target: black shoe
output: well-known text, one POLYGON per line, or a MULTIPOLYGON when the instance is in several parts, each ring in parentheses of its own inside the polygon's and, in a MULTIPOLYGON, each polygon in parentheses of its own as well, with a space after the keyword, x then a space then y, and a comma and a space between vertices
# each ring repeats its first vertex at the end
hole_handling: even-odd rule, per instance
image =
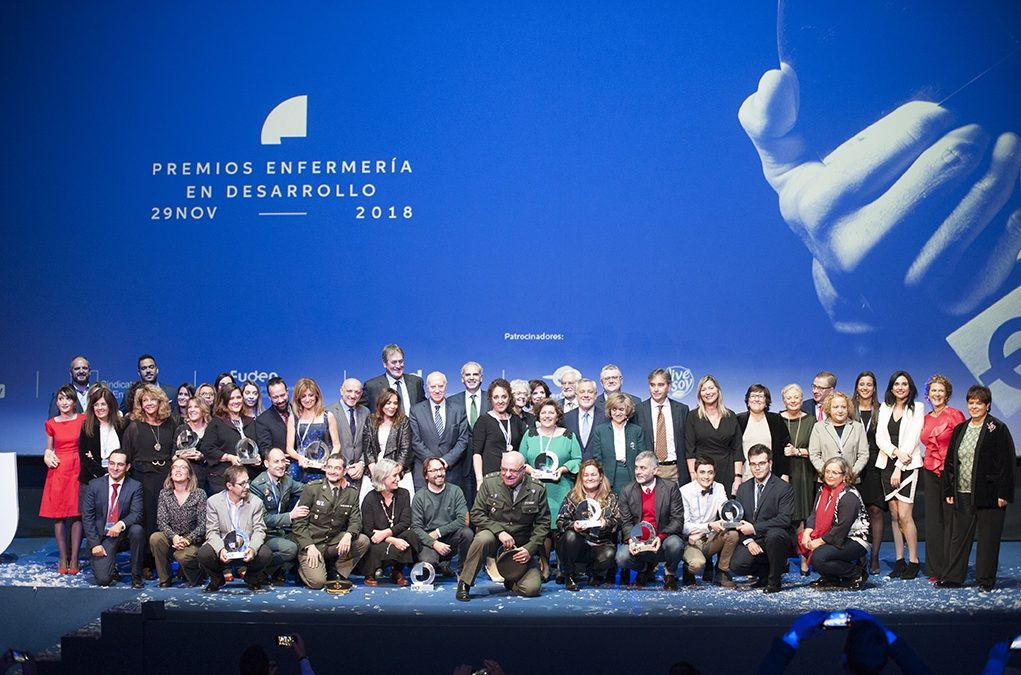
POLYGON ((714 577, 714 572, 715 568, 711 561, 706 562, 705 568, 703 570, 702 576, 702 580, 706 582, 712 582, 714 577))
POLYGON ((555 583, 558 585, 564 585, 566 580, 566 575, 558 572, 555 576, 555 583))
POLYGON ((457 592, 456 590, 455 600, 466 602, 470 600, 470 586, 466 583, 462 581, 458 581, 457 592))
POLYGON ((848 585, 848 590, 861 591, 866 587, 868 576, 868 568, 863 565, 857 575, 851 579, 848 585))
POLYGON ((899 578, 906 580, 912 580, 917 578, 920 568, 920 564, 917 562, 908 562, 899 578))
POLYGON ((456 576, 449 562, 441 563, 437 566, 437 571, 440 576, 445 577, 451 577, 456 576))
POLYGON ((275 585, 283 585, 287 583, 286 575, 285 571, 281 569, 276 571, 273 575, 271 581, 275 585))
POLYGON ((140 589, 144 588, 142 577, 136 575, 132 575, 131 587, 134 589, 140 589))
POLYGON ((144 579, 149 580, 153 580, 155 577, 152 568, 144 567, 143 570, 143 575, 144 579))
POLYGON ((768 586, 768 581, 766 576, 761 576, 756 578, 756 581, 752 584, 752 588, 764 588, 768 586))
POLYGON ((565 588, 569 591, 576 591, 580 590, 578 585, 573 576, 568 575, 564 577, 564 584, 565 588))
POLYGON ((599 587, 603 586, 606 582, 606 577, 599 575, 594 575, 589 578, 588 585, 591 587, 599 587))
POLYGON ((962 588, 963 584, 953 581, 942 579, 940 579, 935 582, 934 587, 944 589, 951 589, 962 588))
POLYGON ((202 592, 209 593, 213 593, 218 592, 222 585, 222 584, 215 581, 210 581, 206 587, 204 587, 202 592))
POLYGON ((808 583, 808 587, 816 589, 824 589, 833 588, 839 585, 837 581, 831 577, 823 575, 818 578, 808 583))
POLYGON ((167 588, 172 587, 174 582, 173 579, 168 579, 164 580, 160 580, 158 586, 161 588, 167 588))
POLYGON ((897 559, 891 571, 888 576, 888 578, 900 578, 907 566, 904 559, 897 559))
POLYGON ((982 592, 990 592, 994 590, 994 583, 978 583, 978 589, 982 592))
POLYGON ((714 583, 722 588, 731 589, 737 587, 728 570, 723 570, 717 569, 715 576, 714 583))
POLYGON ((695 584, 696 580, 695 576, 689 569, 687 565, 684 565, 682 572, 682 582, 683 586, 691 586, 695 584))
POLYGON ((619 579, 619 586, 623 588, 630 585, 631 577, 631 571, 627 569, 621 569, 619 579))
POLYGON ((664 583, 663 588, 664 590, 673 591, 677 590, 678 587, 676 575, 672 574, 664 574, 664 583))
POLYGON ((777 593, 781 591, 781 585, 778 583, 768 583, 763 589, 763 593, 768 594, 777 593))

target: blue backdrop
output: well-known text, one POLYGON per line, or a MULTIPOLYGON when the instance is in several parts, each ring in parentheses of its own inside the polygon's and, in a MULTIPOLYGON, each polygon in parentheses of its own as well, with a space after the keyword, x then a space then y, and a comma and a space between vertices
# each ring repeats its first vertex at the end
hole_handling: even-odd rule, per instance
MULTIPOLYGON (((621 365, 627 390, 646 396, 645 373, 658 366, 676 366, 720 377, 729 406, 739 410, 748 384, 805 386, 819 369, 836 370, 846 391, 860 369, 876 370, 882 389, 890 372, 905 367, 921 385, 934 371, 948 374, 958 390, 951 404, 964 408, 963 390, 979 378, 994 386, 995 413, 1021 423, 1021 306, 1016 242, 1004 225, 1019 199, 1017 164, 1009 136, 996 157, 994 140, 1018 124, 1018 4, 981 2, 968 12, 976 25, 963 26, 949 4, 903 2, 903 26, 883 17, 892 35, 875 36, 821 4, 780 6, 767 3, 579 2, 479 6, 475 3, 160 4, 112 3, 63 6, 11 2, 1 8, 5 146, 0 177, 4 190, 0 322, 0 449, 41 454, 47 405, 75 353, 87 355, 100 378, 125 389, 141 352, 155 353, 164 385, 208 381, 221 370, 315 377, 332 401, 344 373, 364 379, 380 373, 379 349, 390 341, 404 346, 410 371, 446 370, 456 391, 457 370, 467 358, 483 363, 486 378, 547 376, 568 362, 593 379, 606 361, 621 365), (818 159, 909 99, 969 103, 925 145, 970 122, 981 123, 988 138, 962 181, 927 192, 922 216, 902 219, 883 243, 843 268, 779 202, 737 114, 765 71, 778 68, 781 54, 800 71, 805 155, 818 159), (980 177, 995 173, 1005 197, 985 206, 971 254, 913 287, 904 271, 980 177), (948 26, 973 59, 942 81, 919 71, 908 57, 948 26), (841 302, 870 306, 870 325, 841 323, 838 304, 813 282, 813 258, 825 265, 841 302), (981 272, 990 287, 948 309, 940 293, 981 272), (878 41, 903 44, 904 52, 883 52, 889 68, 865 63, 878 41), (278 103, 307 96, 306 113, 293 107, 266 121, 278 103), (844 42, 813 42, 828 23, 842 29, 844 42), (1012 245, 1012 257, 988 274, 982 262, 1012 245), (843 97, 869 103, 854 110, 825 108, 843 97), (263 127, 296 135, 263 145, 263 127), (539 340, 509 339, 512 333, 554 336, 539 340), (886 257, 894 250, 901 259, 892 274, 886 257), (987 26, 1007 26, 992 40, 987 26)), ((852 197, 871 203, 904 174, 921 150, 905 160, 852 197)), ((842 226, 848 194, 825 200, 825 217, 842 226)))

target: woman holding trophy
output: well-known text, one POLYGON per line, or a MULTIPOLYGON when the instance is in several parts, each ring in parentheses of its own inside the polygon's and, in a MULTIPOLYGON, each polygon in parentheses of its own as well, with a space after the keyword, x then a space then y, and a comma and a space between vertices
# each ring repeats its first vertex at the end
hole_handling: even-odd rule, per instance
POLYGON ((190 398, 183 411, 182 421, 175 430, 174 434, 175 442, 175 456, 185 458, 191 465, 191 469, 196 479, 198 487, 204 491, 208 497, 209 492, 207 480, 208 469, 203 455, 198 449, 199 444, 204 436, 210 420, 210 409, 203 398, 197 396, 190 398))
POLYGON ((236 384, 228 382, 217 391, 214 414, 198 446, 209 466, 208 479, 211 493, 215 494, 222 491, 226 486, 225 473, 228 466, 246 465, 250 478, 255 476, 261 462, 255 440, 254 419, 243 415, 243 398, 241 390, 236 384))
POLYGON ((589 564, 590 587, 600 586, 613 577, 614 556, 621 526, 621 517, 616 496, 612 491, 600 463, 593 458, 580 463, 579 479, 563 501, 556 520, 557 527, 560 534, 558 541, 558 558, 565 577, 565 589, 576 592, 580 588, 574 578, 576 564, 580 562, 589 564))
MULTIPOLYGON (((522 440, 521 450, 526 462, 526 470, 534 479, 542 481, 545 487, 552 525, 551 531, 539 553, 540 570, 544 582, 550 577, 549 559, 557 526, 557 517, 561 504, 574 485, 574 478, 582 460, 581 448, 578 439, 569 431, 559 425, 563 419, 563 413, 558 403, 551 398, 546 398, 532 407, 537 421, 535 430, 529 429, 522 440)), ((565 574, 565 570, 561 567, 560 574, 565 574)))
POLYGON ((293 415, 288 417, 286 451, 292 460, 290 471, 293 479, 306 483, 312 480, 324 478, 323 465, 327 457, 334 452, 340 452, 340 437, 335 418, 324 409, 322 393, 317 383, 312 378, 300 378, 295 385, 292 405, 293 415))

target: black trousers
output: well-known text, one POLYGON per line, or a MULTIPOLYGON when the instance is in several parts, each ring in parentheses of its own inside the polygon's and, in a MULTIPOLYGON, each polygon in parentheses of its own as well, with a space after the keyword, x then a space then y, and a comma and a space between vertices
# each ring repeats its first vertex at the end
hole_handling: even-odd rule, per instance
POLYGON ((197 556, 200 566, 209 576, 212 581, 222 585, 224 581, 224 570, 232 564, 247 565, 246 582, 260 579, 262 571, 272 562, 272 552, 267 545, 260 546, 254 558, 246 563, 240 560, 224 563, 220 560, 218 555, 207 542, 200 548, 197 556))
POLYGON ((946 546, 946 555, 947 567, 943 579, 962 584, 966 576, 973 538, 977 537, 975 576, 979 585, 995 586, 1000 545, 1006 512, 1005 508, 975 508, 969 495, 959 495, 953 506, 946 546))
POLYGON ((947 563, 946 554, 948 537, 947 536, 953 507, 946 503, 942 491, 941 478, 923 467, 921 471, 924 494, 925 524, 924 532, 925 550, 925 569, 927 576, 941 578, 947 573, 947 563))
POLYGON ((129 527, 117 537, 103 537, 101 544, 106 552, 106 557, 92 557, 91 562, 95 583, 101 586, 107 586, 111 584, 116 570, 116 552, 129 548, 131 556, 131 575, 136 576, 142 576, 143 560, 146 551, 144 529, 141 525, 136 523, 129 527))
POLYGON ((861 568, 859 564, 860 559, 867 555, 867 550, 858 542, 849 539, 844 542, 843 547, 839 548, 830 544, 825 544, 814 551, 811 558, 811 565, 816 571, 825 576, 846 579, 852 578, 858 574, 861 568))
MULTIPOLYGON (((760 545, 763 550, 762 554, 755 556, 751 554, 747 546, 739 542, 731 559, 731 573, 737 575, 749 575, 754 574, 760 576, 765 572, 768 576, 768 581, 773 584, 779 584, 785 571, 788 557, 792 554, 793 544, 790 534, 786 530, 774 529, 769 529, 760 545)), ((744 539, 745 535, 739 535, 740 539, 744 539)))
POLYGON ((584 538, 575 531, 570 529, 565 531, 558 537, 556 547, 560 568, 564 574, 573 575, 576 571, 576 564, 580 562, 588 564, 594 574, 606 576, 614 566, 616 547, 611 544, 592 546, 587 543, 584 538))
POLYGON ((459 565, 463 566, 468 551, 475 536, 473 531, 469 527, 465 526, 440 538, 441 542, 451 546, 451 554, 442 557, 430 546, 424 545, 416 541, 415 545, 418 549, 418 557, 420 561, 432 564, 434 568, 442 561, 451 561, 455 554, 458 556, 459 565))

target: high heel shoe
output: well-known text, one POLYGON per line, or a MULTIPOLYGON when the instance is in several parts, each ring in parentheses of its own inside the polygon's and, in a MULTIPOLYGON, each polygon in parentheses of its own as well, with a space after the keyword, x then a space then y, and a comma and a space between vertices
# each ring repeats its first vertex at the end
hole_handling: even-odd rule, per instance
POLYGON ((900 578, 904 572, 907 566, 904 559, 900 558, 901 559, 897 559, 891 571, 888 576, 890 578, 900 578))
POLYGON ((877 576, 880 572, 880 565, 878 561, 874 561, 871 565, 869 569, 869 573, 873 576, 877 576))
POLYGON ((67 571, 67 574, 72 575, 76 575, 80 573, 79 563, 75 562, 70 565, 67 571))
POLYGON ((901 576, 902 579, 907 580, 912 580, 917 577, 920 569, 920 564, 917 562, 908 562, 901 576))

